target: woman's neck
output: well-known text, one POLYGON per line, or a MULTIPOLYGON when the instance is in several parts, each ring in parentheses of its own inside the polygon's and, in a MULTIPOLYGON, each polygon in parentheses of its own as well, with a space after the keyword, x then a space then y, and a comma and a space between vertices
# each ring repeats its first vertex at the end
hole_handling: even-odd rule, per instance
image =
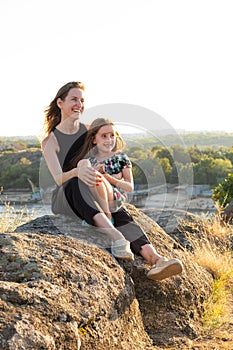
POLYGON ((56 128, 63 133, 68 134, 74 134, 79 131, 80 125, 80 124, 79 120, 71 121, 73 120, 66 120, 62 121, 58 124, 56 128))

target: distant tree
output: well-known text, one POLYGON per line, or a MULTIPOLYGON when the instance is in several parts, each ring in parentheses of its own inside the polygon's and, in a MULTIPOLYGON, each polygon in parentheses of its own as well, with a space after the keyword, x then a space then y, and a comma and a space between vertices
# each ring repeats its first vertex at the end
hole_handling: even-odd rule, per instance
POLYGON ((141 156, 143 153, 143 147, 139 146, 135 146, 131 147, 127 149, 127 153, 130 158, 139 158, 137 157, 141 158, 141 156))
POLYGON ((203 183, 215 186, 224 179, 231 170, 232 169, 232 165, 230 161, 225 159, 215 159, 205 155, 197 164, 193 164, 194 178, 194 183, 197 184, 203 184, 203 183))
POLYGON ((178 184, 179 182, 178 170, 179 164, 178 165, 175 161, 175 163, 173 163, 172 169, 169 176, 169 182, 172 184, 178 184))
POLYGON ((197 163, 200 161, 203 156, 203 151, 202 153, 201 149, 196 146, 191 146, 193 147, 188 148, 188 150, 191 160, 191 162, 196 164, 197 163))
POLYGON ((193 167, 192 163, 189 163, 185 164, 179 164, 178 169, 178 176, 179 184, 187 184, 192 185, 193 183, 193 167))
POLYGON ((226 149, 225 158, 230 160, 233 165, 233 145, 232 147, 227 150, 226 149))
POLYGON ((38 168, 34 167, 31 166, 31 161, 24 157, 17 162, 13 164, 9 164, 3 168, 0 174, 0 185, 4 188, 26 188, 30 187, 29 182, 28 184, 27 178, 30 178, 34 184, 35 183, 37 187, 38 185, 38 168))
POLYGON ((204 156, 198 163, 193 165, 194 177, 194 183, 197 184, 205 184, 216 185, 216 178, 213 173, 214 161, 213 159, 207 156, 204 156))
POLYGON ((161 146, 156 146, 152 148, 152 156, 161 159, 168 159, 171 167, 173 165, 174 161, 171 149, 166 148, 161 146))
POLYGON ((140 184, 147 184, 147 177, 145 173, 138 163, 132 162, 132 171, 134 179, 134 181, 135 185, 140 184))
POLYGON ((179 145, 175 145, 171 147, 173 156, 173 161, 176 161, 174 162, 185 164, 190 162, 190 158, 188 150, 183 147, 179 145))
POLYGON ((24 157, 20 159, 20 164, 29 165, 31 165, 31 161, 28 159, 24 157))
POLYGON ((165 178, 168 180, 172 170, 172 167, 168 158, 159 158, 158 160, 162 168, 165 178))
POLYGON ((173 184, 181 184, 179 185, 193 184, 193 168, 191 163, 184 164, 182 163, 175 162, 173 165, 171 172, 169 176, 169 182, 173 184))
POLYGON ((224 179, 232 169, 232 164, 230 160, 228 159, 214 159, 213 162, 213 169, 216 179, 216 184, 220 182, 224 181, 224 179))
POLYGON ((233 173, 229 173, 222 183, 218 184, 216 187, 213 191, 212 197, 215 202, 219 203, 222 208, 225 208, 227 204, 228 204, 233 201, 233 173))

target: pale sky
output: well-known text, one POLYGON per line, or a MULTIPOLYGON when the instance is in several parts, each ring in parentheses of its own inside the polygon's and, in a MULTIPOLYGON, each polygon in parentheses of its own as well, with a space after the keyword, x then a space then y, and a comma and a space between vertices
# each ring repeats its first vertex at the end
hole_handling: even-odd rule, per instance
POLYGON ((152 110, 167 121, 174 129, 233 132, 233 49, 233 2, 229 0, 157 0, 81 0, 2 0, 0 4, 0 24, 1 42, 0 71, 1 123, 0 136, 25 135, 38 135, 44 119, 43 111, 53 98, 60 87, 70 81, 76 80, 84 82, 86 86, 86 108, 112 103, 131 104, 152 110))

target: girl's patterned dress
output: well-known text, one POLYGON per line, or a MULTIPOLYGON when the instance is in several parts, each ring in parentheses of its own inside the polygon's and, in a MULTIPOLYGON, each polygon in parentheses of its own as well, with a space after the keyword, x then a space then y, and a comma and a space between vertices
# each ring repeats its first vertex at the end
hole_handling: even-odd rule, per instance
MULTIPOLYGON (((120 173, 124 168, 132 168, 132 164, 130 160, 126 154, 121 152, 116 154, 102 162, 103 165, 104 163, 105 172, 111 175, 120 173)), ((113 189, 114 198, 116 202, 116 209, 118 209, 127 199, 127 194, 123 191, 115 186, 113 186, 112 185, 113 189)), ((94 157, 90 157, 89 159, 91 163, 92 167, 93 166, 99 161, 94 157)))

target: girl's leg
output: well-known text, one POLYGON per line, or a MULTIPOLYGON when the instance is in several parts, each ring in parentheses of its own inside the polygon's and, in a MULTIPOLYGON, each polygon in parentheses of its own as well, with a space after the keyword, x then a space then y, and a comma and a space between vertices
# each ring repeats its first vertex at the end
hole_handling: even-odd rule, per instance
POLYGON ((116 229, 108 219, 105 214, 101 213, 97 213, 93 218, 95 225, 96 226, 100 228, 111 240, 112 242, 111 249, 111 253, 117 258, 130 261, 134 260, 134 255, 131 250, 130 247, 130 243, 124 236, 121 232, 116 229))
MULTIPOLYGON (((93 195, 98 202, 101 208, 105 214, 109 219, 113 219, 112 218, 111 212, 109 206, 109 201, 113 202, 113 192, 112 187, 104 177, 102 177, 102 181, 98 183, 97 183, 95 187, 89 187, 90 190, 93 195)), ((91 167, 91 162, 87 159, 83 159, 79 161, 78 166, 78 167, 83 166, 87 166, 91 167)))
POLYGON ((122 233, 114 227, 112 223, 109 221, 104 213, 97 213, 93 218, 93 219, 95 226, 96 226, 103 229, 103 231, 107 233, 107 234, 113 241, 121 239, 126 240, 126 239, 122 233))
POLYGON ((105 178, 104 180, 102 176, 102 181, 97 184, 95 188, 90 188, 91 191, 96 199, 99 203, 106 216, 110 219, 112 219, 112 216, 110 207, 109 202, 112 202, 113 200, 113 191, 112 186, 108 186, 106 182, 107 182, 105 178))
POLYGON ((103 176, 102 175, 102 180, 101 185, 102 183, 105 188, 106 194, 107 192, 107 197, 108 203, 110 210, 111 211, 115 209, 115 201, 113 189, 112 185, 111 185, 107 179, 103 176))

